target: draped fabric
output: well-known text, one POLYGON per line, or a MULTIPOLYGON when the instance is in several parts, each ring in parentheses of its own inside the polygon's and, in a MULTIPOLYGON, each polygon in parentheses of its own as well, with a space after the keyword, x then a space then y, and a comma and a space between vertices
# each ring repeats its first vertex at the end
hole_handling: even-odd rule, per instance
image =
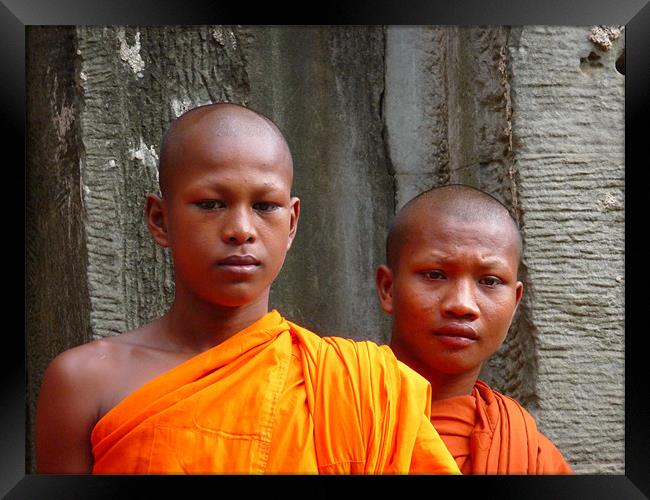
POLYGON ((389 348, 368 341, 358 342, 335 337, 323 338, 286 320, 275 310, 219 345, 185 362, 134 391, 98 421, 91 435, 94 463, 93 472, 98 474, 165 473, 459 473, 456 464, 429 420, 430 387, 428 382, 396 359, 389 348))
POLYGON ((456 461, 463 474, 569 474, 573 472, 560 452, 550 440, 540 433, 532 416, 516 401, 491 389, 487 384, 479 380, 475 385, 471 395, 454 397, 433 402, 431 406, 431 420, 456 461))

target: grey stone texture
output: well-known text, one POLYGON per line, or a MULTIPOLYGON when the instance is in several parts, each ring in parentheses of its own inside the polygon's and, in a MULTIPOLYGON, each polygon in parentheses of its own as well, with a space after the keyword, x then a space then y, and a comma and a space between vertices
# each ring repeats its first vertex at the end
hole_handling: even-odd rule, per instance
POLYGON ((532 289, 531 317, 537 328, 539 409, 535 413, 543 431, 557 443, 579 473, 624 473, 624 449, 624 77, 615 69, 615 62, 624 47, 624 37, 617 38, 607 51, 590 41, 588 29, 572 27, 529 27, 512 29, 510 45, 513 97, 513 125, 526 246, 525 260, 532 289))
POLYGON ((45 368, 56 354, 73 346, 89 341, 92 337, 90 292, 88 286, 88 262, 85 214, 82 198, 83 186, 81 181, 79 135, 77 116, 79 109, 78 88, 75 76, 75 29, 60 27, 38 33, 28 30, 27 40, 26 79, 29 88, 27 104, 27 128, 26 215, 26 280, 25 285, 26 315, 27 421, 30 438, 27 448, 27 469, 30 470, 33 453, 33 442, 31 436, 38 392, 45 368))
POLYGON ((294 193, 301 198, 301 212, 297 236, 280 275, 272 287, 271 302, 287 316, 323 335, 336 335, 385 343, 389 341, 389 319, 375 300, 374 270, 383 261, 385 236, 393 210, 393 179, 389 173, 382 133, 381 99, 384 86, 384 36, 382 27, 322 28, 256 28, 241 29, 251 91, 249 105, 276 120, 287 137, 294 159, 294 193))
POLYGON ((374 270, 384 259, 384 238, 394 211, 425 188, 457 181, 482 188, 502 201, 521 225, 525 246, 520 276, 525 295, 505 344, 485 365, 481 375, 496 388, 518 399, 537 417, 540 428, 557 444, 577 473, 622 473, 624 469, 624 302, 624 235, 623 78, 614 65, 624 46, 624 30, 583 27, 250 27, 204 26, 182 27, 100 27, 28 28, 27 323, 29 429, 28 470, 34 471, 32 425, 38 391, 45 367, 59 352, 90 340, 127 331, 164 313, 173 296, 173 271, 168 253, 155 246, 146 228, 143 212, 146 193, 157 191, 157 165, 162 135, 174 118, 193 106, 224 100, 245 104, 270 116, 284 132, 294 156, 294 193, 303 200, 298 235, 271 293, 271 307, 320 334, 389 342, 390 318, 380 310, 374 287, 374 270))

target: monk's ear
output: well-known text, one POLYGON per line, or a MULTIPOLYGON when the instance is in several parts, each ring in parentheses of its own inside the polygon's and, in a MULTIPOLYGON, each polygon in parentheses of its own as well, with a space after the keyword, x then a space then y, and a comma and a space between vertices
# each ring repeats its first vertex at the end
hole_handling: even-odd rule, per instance
POLYGON ((290 224, 289 239, 287 247, 287 251, 290 248, 295 237, 297 230, 298 221, 300 212, 300 199, 297 197, 292 197, 290 201, 290 205, 291 217, 290 224))
POLYGON ((377 268, 376 275, 376 287, 381 307, 385 312, 393 314, 393 271, 387 266, 382 264, 377 268))
POLYGON ((515 305, 513 312, 513 317, 521 301, 523 294, 523 283, 519 281, 518 280, 515 286, 515 296, 516 300, 515 305))
POLYGON ((518 306, 520 302, 523 295, 523 283, 519 281, 516 284, 516 305, 518 306))
POLYGON ((164 248, 169 246, 166 216, 166 210, 165 201, 160 197, 154 194, 147 195, 145 211, 147 226, 155 242, 160 246, 164 248))

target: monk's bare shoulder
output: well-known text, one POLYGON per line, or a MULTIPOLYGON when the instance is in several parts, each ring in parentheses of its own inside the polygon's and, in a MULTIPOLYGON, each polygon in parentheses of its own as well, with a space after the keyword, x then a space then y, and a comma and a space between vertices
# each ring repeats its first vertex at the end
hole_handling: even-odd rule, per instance
POLYGON ((69 349, 58 355, 50 364, 45 374, 44 383, 51 379, 54 382, 62 383, 78 392, 82 390, 87 391, 91 394, 97 394, 97 389, 101 388, 106 375, 110 374, 116 365, 116 344, 104 340, 97 340, 69 349))
POLYGON ((40 391, 36 419, 36 450, 38 471, 45 473, 88 473, 92 467, 91 434, 98 420, 130 391, 137 382, 128 377, 136 370, 132 354, 135 342, 146 337, 145 333, 134 331, 121 339, 119 335, 114 338, 96 340, 70 349, 56 356, 45 372, 40 391))
POLYGON ((124 350, 119 343, 104 339, 99 339, 67 350, 57 356, 50 364, 45 374, 44 383, 50 381, 56 385, 61 384, 73 390, 75 394, 83 395, 89 405, 93 404, 98 412, 103 390, 123 361, 124 357, 124 350))
POLYGON ((52 362, 45 373, 44 385, 65 388, 70 396, 78 398, 93 411, 98 419, 136 388, 166 366, 157 369, 155 344, 151 346, 151 339, 155 337, 156 321, 135 330, 111 337, 95 340, 68 350, 60 354, 52 362))
POLYGON ((115 375, 114 371, 125 368, 133 354, 134 349, 147 347, 148 340, 155 329, 155 322, 134 330, 110 337, 94 340, 65 351, 55 358, 50 367, 74 373, 75 377, 81 378, 87 377, 88 381, 106 382, 105 375, 115 375))

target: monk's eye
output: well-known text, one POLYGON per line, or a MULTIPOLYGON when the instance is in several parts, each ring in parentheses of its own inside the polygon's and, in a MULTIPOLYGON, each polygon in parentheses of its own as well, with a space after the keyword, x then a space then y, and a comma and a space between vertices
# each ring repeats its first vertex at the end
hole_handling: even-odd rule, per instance
POLYGON ((204 210, 214 210, 219 208, 223 208, 225 206, 223 202, 216 200, 202 200, 200 201, 195 203, 196 206, 204 210))
POLYGON ((263 212, 270 212, 276 210, 280 206, 276 204, 271 202, 258 202, 253 205, 253 208, 258 211, 263 212))
POLYGON ((479 282, 484 285, 491 287, 493 287, 499 285, 503 283, 499 278, 492 276, 486 276, 488 277, 483 277, 479 282))
POLYGON ((445 278, 444 274, 442 272, 435 270, 431 271, 427 271, 421 274, 427 279, 430 280, 440 280, 445 278))

